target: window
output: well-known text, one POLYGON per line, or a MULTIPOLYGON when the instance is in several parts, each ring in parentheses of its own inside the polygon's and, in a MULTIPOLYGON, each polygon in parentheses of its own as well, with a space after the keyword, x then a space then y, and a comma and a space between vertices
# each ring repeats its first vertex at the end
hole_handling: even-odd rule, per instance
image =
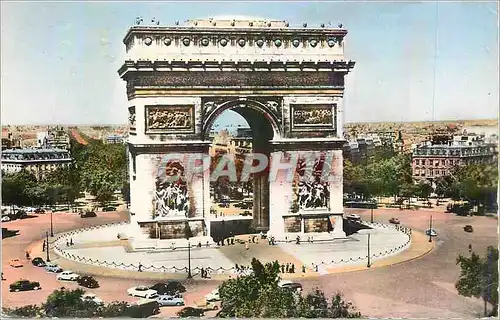
POLYGON ((441 173, 442 175, 446 175, 446 171, 444 170, 442 170, 441 173))
POLYGON ((419 162, 418 158, 416 161, 415 159, 415 164, 418 165, 419 165, 420 160, 419 162))
POLYGON ((429 165, 433 166, 431 165, 433 165, 433 160, 429 160, 429 165))
POLYGON ((446 160, 442 160, 442 165, 444 166, 446 164, 446 160))

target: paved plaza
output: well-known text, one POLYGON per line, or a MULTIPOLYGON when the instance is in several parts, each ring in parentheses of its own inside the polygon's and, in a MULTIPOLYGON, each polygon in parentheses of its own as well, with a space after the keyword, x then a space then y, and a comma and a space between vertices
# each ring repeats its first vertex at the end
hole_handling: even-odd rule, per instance
MULTIPOLYGON (((482 300, 460 297, 453 286, 459 275, 459 269, 456 265, 456 258, 460 253, 468 255, 468 245, 472 244, 474 250, 479 253, 483 253, 488 245, 498 244, 497 227, 497 219, 489 217, 460 217, 444 213, 439 209, 414 211, 386 209, 375 210, 375 220, 386 224, 391 217, 398 217, 403 225, 412 228, 414 241, 428 226, 430 214, 433 214, 433 225, 438 232, 436 249, 410 261, 351 272, 337 273, 320 276, 312 272, 299 280, 306 292, 318 286, 328 295, 340 291, 357 306, 363 314, 370 317, 459 318, 480 316, 482 312, 482 300), (474 233, 463 232, 463 226, 467 224, 474 226, 474 233)), ((8 265, 10 259, 18 258, 24 261, 25 250, 32 250, 32 257, 38 254, 45 259, 40 250, 40 244, 50 223, 48 214, 34 218, 4 223, 3 226, 11 230, 19 230, 19 235, 2 240, 2 263, 5 280, 2 287, 2 301, 4 307, 25 305, 29 298, 30 303, 42 303, 53 290, 62 286, 69 288, 76 288, 77 284, 57 281, 54 275, 46 273, 43 269, 25 263, 23 268, 14 269, 8 265), (41 291, 10 293, 7 285, 22 277, 42 283, 41 291)), ((129 271, 124 274, 111 272, 109 268, 103 268, 107 273, 95 275, 101 286, 91 291, 107 302, 116 300, 127 301, 136 301, 126 294, 126 289, 141 284, 152 284, 166 278, 150 278, 148 272, 141 273, 135 272, 132 278, 129 271)), ((55 233, 82 228, 88 226, 126 220, 127 214, 123 213, 99 213, 97 218, 89 219, 81 219, 78 215, 59 213, 54 215, 55 233)), ((216 280, 200 280, 196 278, 187 283, 186 305, 194 305, 221 282, 216 280)), ((259 245, 268 257, 274 256, 274 247, 260 243, 244 254, 251 255, 259 245)), ((230 252, 235 246, 226 246, 220 251, 234 260, 236 253, 230 252)), ((174 315, 178 308, 162 308, 162 316, 174 315)), ((348 210, 361 215, 363 219, 369 219, 370 212, 366 210, 348 210)), ((414 250, 410 248, 399 255, 408 254, 414 250)), ((281 250, 279 251, 293 259, 293 255, 281 250)), ((93 267, 89 267, 88 274, 93 273, 93 267)))

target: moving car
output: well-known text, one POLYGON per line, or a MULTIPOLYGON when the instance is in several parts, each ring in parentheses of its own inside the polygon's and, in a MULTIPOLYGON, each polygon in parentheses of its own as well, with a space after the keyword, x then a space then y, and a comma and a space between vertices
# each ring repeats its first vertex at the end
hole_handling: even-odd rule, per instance
POLYGON ((19 259, 12 259, 11 261, 10 259, 9 265, 12 267, 16 268, 23 267, 23 265, 19 259))
POLYGON ((355 214, 348 214, 347 216, 346 214, 346 218, 352 220, 358 221, 362 219, 361 218, 359 215, 355 214))
POLYGON ((39 214, 44 214, 45 212, 45 210, 41 208, 38 208, 34 210, 34 213, 39 214))
POLYGON ((45 269, 47 272, 58 273, 63 272, 63 269, 57 265, 56 264, 48 263, 47 263, 45 267, 45 269))
POLYGON ((240 215, 245 216, 251 216, 252 214, 250 211, 246 210, 240 215))
POLYGON ((38 282, 32 282, 28 280, 19 280, 15 282, 10 285, 9 290, 12 292, 26 291, 33 290, 40 290, 41 288, 40 283, 38 282))
POLYGON ((400 224, 400 223, 399 219, 395 218, 391 218, 390 220, 389 218, 389 222, 393 224, 400 224))
POLYGON ((82 218, 97 217, 96 213, 92 211, 84 211, 86 212, 81 212, 80 215, 81 219, 82 218))
POLYGON ((177 313, 177 316, 182 318, 193 317, 200 317, 204 316, 204 312, 205 310, 200 308, 186 307, 185 307, 177 313))
POLYGON ((161 307, 162 306, 183 306, 184 304, 184 300, 183 298, 179 296, 178 296, 163 295, 159 296, 155 299, 161 307))
POLYGON ((160 307, 157 301, 155 300, 148 300, 142 299, 130 305, 129 309, 127 311, 127 315, 133 318, 147 318, 160 312, 160 307))
POLYGON ((170 295, 172 296, 177 294, 186 292, 186 289, 180 282, 176 281, 167 281, 169 282, 162 283, 158 283, 148 288, 154 290, 160 295, 170 295))
POLYGON ((280 285, 280 287, 293 290, 299 292, 303 291, 302 290, 302 286, 301 284, 296 282, 291 282, 290 280, 290 282, 280 285))
POLYGON ((2 216, 1 218, 1 222, 7 222, 11 221, 10 217, 8 216, 2 216))
POLYGON ((214 301, 208 302, 205 300, 202 301, 196 305, 197 308, 201 308, 205 310, 219 310, 221 306, 221 301, 214 301))
POLYGON ((71 281, 75 281, 80 277, 79 275, 72 272, 73 271, 66 270, 68 271, 64 271, 57 275, 56 279, 59 280, 71 281))
POLYGON ((148 299, 153 299, 157 297, 158 295, 157 291, 145 286, 139 286, 137 287, 133 287, 128 289, 127 292, 129 295, 134 296, 140 297, 148 299))
POLYGON ((104 301, 96 296, 96 295, 91 293, 87 293, 83 295, 82 295, 80 299, 83 301, 92 302, 96 303, 98 305, 104 305, 104 301))
POLYGON ((91 276, 82 276, 77 279, 77 283, 81 286, 88 288, 94 289, 99 287, 98 281, 94 278, 91 276))
POLYGON ((464 231, 467 232, 473 232, 473 227, 471 225, 467 225, 464 227, 464 231))
POLYGON ((40 257, 37 257, 33 259, 32 262, 33 265, 39 267, 45 267, 46 265, 45 261, 40 257))
POLYGON ((218 288, 216 289, 215 289, 211 292, 205 296, 206 301, 208 302, 212 302, 219 301, 221 300, 219 294, 218 288))
POLYGON ((437 236, 437 231, 435 229, 431 228, 426 230, 426 235, 429 236, 437 236))

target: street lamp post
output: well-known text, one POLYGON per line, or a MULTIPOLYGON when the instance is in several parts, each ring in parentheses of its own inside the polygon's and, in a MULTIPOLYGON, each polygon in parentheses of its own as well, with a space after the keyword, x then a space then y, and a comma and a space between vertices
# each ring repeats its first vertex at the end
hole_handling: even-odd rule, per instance
POLYGON ((50 236, 53 237, 54 237, 53 228, 53 212, 51 209, 50 216, 50 236))
POLYGON ((367 250, 368 252, 368 260, 367 267, 369 268, 371 267, 371 263, 370 256, 371 255, 370 250, 370 238, 371 234, 369 232, 368 234, 367 250))
POLYGON ((50 232, 46 231, 46 261, 49 262, 50 262, 49 249, 50 251, 49 244, 49 233, 50 232))
POLYGON ((430 216, 429 229, 429 238, 428 242, 432 242, 432 215, 430 216))
POLYGON ((192 278, 191 269, 191 252, 190 254, 191 248, 189 240, 188 242, 188 273, 187 277, 188 279, 192 278))

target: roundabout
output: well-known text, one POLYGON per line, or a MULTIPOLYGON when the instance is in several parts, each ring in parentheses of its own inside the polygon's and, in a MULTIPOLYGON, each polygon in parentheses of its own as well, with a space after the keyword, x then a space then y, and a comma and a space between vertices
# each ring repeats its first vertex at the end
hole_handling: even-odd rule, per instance
MULTIPOLYGON (((318 287, 328 295, 341 291, 367 317, 388 317, 459 318, 480 316, 482 312, 482 302, 476 299, 459 296, 454 287, 459 275, 459 269, 456 265, 457 254, 468 254, 468 245, 472 244, 474 251, 480 253, 489 245, 498 244, 497 220, 490 217, 459 217, 438 211, 422 210, 417 211, 385 209, 376 209, 375 220, 384 224, 392 217, 400 218, 401 224, 412 229, 411 246, 398 254, 374 262, 370 270, 365 264, 329 269, 328 274, 320 275, 309 268, 306 273, 285 274, 284 277, 297 277, 306 292, 318 287), (431 214, 433 215, 433 225, 439 235, 430 243, 424 234, 431 214), (469 224, 475 228, 473 233, 463 232, 463 226, 469 224)), ((49 215, 40 215, 35 218, 15 221, 4 224, 9 230, 20 230, 18 235, 3 239, 2 248, 2 261, 5 280, 2 287, 2 297, 3 307, 25 306, 28 298, 31 304, 41 304, 52 291, 62 286, 72 289, 80 287, 75 283, 58 281, 55 276, 27 263, 21 268, 11 268, 8 261, 17 258, 23 261, 26 250, 33 257, 45 257, 42 247, 45 231, 50 224, 49 215), (42 290, 27 292, 8 292, 8 285, 22 278, 40 282, 42 290)), ((211 279, 201 279, 197 276, 186 282, 186 273, 141 272, 116 269, 75 262, 58 256, 52 249, 50 255, 52 261, 67 270, 77 271, 83 275, 94 275, 101 287, 89 290, 106 302, 119 301, 133 302, 137 300, 127 295, 127 288, 140 285, 150 285, 168 279, 181 279, 188 290, 184 297, 187 306, 196 304, 207 294, 220 284, 221 280, 227 279, 227 275, 212 275, 211 279)), ((52 243, 63 233, 99 225, 117 223, 126 219, 126 212, 114 213, 99 213, 95 219, 81 219, 78 215, 66 213, 53 214, 56 237, 48 240, 52 243)), ((227 254, 237 261, 246 261, 256 251, 253 246, 260 246, 261 255, 281 260, 275 253, 279 252, 293 263, 293 255, 284 249, 276 250, 283 245, 270 246, 264 241, 250 246, 250 250, 241 250, 239 246, 224 246, 218 250, 232 251, 227 254)), ((370 219, 370 211, 346 209, 347 213, 353 212, 360 215, 362 219, 370 219)), ((162 308, 161 316, 173 316, 179 307, 162 308)), ((79 244, 75 242, 74 249, 78 249, 79 244)), ((297 248, 294 243, 288 245, 297 248)))
MULTIPOLYGON (((305 273, 319 275, 350 269, 357 269, 365 267, 385 265, 384 261, 397 256, 411 247, 412 230, 403 226, 378 223, 361 222, 363 229, 342 239, 333 239, 325 235, 318 234, 308 236, 298 235, 282 241, 278 241, 273 245, 256 235, 242 235, 226 241, 224 246, 195 239, 163 240, 161 245, 148 249, 135 250, 128 239, 117 240, 117 235, 125 233, 130 226, 126 223, 121 223, 85 228, 58 235, 53 245, 53 250, 59 257, 73 262, 72 271, 78 271, 92 266, 116 269, 120 271, 173 274, 177 276, 187 275, 189 270, 194 277, 200 275, 202 268, 217 278, 231 277, 238 274, 238 266, 249 266, 253 257, 263 262, 279 261, 280 265, 293 265, 293 272, 287 272, 284 277, 301 275, 305 273)), ((396 258, 400 262, 413 257, 411 254, 396 258)))

